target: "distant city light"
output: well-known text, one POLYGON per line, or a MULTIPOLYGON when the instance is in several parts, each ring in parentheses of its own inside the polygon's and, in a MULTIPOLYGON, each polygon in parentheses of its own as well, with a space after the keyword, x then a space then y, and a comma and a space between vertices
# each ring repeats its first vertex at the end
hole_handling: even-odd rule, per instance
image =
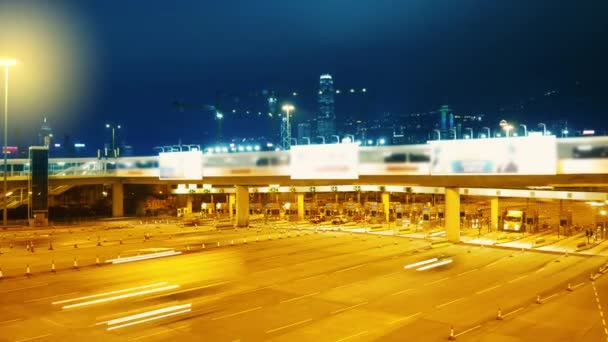
POLYGON ((340 90, 336 90, 336 92, 335 90, 336 94, 340 94, 340 90))
POLYGON ((221 148, 220 147, 216 147, 215 146, 214 151, 217 153, 221 152, 221 148))
POLYGON ((273 143, 269 142, 266 144, 266 147, 270 148, 274 146, 273 143))
POLYGON ((238 151, 242 152, 243 150, 244 152, 244 147, 242 146, 238 146, 238 151))
POLYGON ((247 145, 246 147, 246 151, 252 151, 252 146, 251 145, 247 145))
POLYGON ((255 151, 259 151, 260 150, 260 146, 259 145, 255 145, 254 148, 255 151))
POLYGON ((83 143, 75 143, 74 146, 76 148, 83 148, 87 146, 83 143))
POLYGON ((367 141, 367 145, 372 145, 373 143, 374 142, 370 139, 368 140, 367 141))
POLYGON ((362 90, 361 91, 365 93, 367 91, 366 88, 362 88, 362 90))
POLYGON ((357 139, 356 143, 358 146, 362 145, 362 141, 358 140, 357 139))
POLYGON ((582 133, 582 135, 593 135, 595 134, 595 130, 583 130, 582 133))
POLYGON ((293 96, 297 96, 299 94, 297 92, 293 92, 292 94, 293 96))
POLYGON ((380 138, 382 139, 378 139, 380 140, 378 141, 380 145, 384 145, 386 141, 385 140, 384 138, 380 138))
POLYGON ((350 93, 354 93, 355 91, 355 90, 351 88, 350 91, 350 93))
POLYGON ((61 144, 60 143, 56 143, 55 142, 54 147, 61 147, 61 144))

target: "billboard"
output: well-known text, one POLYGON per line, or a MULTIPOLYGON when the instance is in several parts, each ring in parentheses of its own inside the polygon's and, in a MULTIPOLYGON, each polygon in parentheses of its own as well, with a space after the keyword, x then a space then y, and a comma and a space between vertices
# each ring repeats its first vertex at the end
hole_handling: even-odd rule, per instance
POLYGON ((431 175, 472 174, 511 174, 534 175, 547 175, 556 174, 557 164, 557 146, 555 136, 530 136, 526 137, 491 138, 487 139, 431 141, 431 175))
POLYGON ((324 144, 322 145, 308 145, 292 146, 290 150, 290 171, 291 179, 358 179, 358 172, 359 156, 358 145, 354 144, 324 144))
POLYGON ((159 154, 159 178, 166 180, 199 180, 203 178, 202 165, 202 151, 186 151, 184 152, 168 152, 159 154))

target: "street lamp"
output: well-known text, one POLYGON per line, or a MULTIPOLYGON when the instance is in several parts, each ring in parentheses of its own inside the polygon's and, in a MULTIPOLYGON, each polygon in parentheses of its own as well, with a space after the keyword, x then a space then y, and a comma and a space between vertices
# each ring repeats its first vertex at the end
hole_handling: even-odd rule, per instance
POLYGON ((221 122, 223 118, 223 113, 219 112, 221 111, 216 111, 216 113, 215 117, 218 122, 218 131, 217 135, 218 135, 217 139, 218 143, 220 143, 222 138, 221 129, 221 122))
POLYGON ((285 134, 283 138, 283 149, 286 150, 290 149, 291 143, 291 137, 290 116, 290 112, 294 110, 296 108, 291 104, 285 104, 282 106, 282 110, 286 112, 286 114, 284 124, 284 134, 285 134))
POLYGON ((544 123, 539 123, 538 126, 541 127, 542 125, 543 131, 543 136, 547 135, 546 126, 546 124, 544 123))
POLYGON ((470 128, 465 128, 466 131, 467 129, 470 133, 469 136, 472 140, 474 138, 474 134, 473 129, 469 127, 470 128))
POLYGON ((491 135, 491 131, 489 127, 482 127, 482 130, 487 130, 487 135, 485 136, 489 138, 493 137, 491 135))
POLYGON ((521 128, 522 126, 524 130, 524 136, 527 136, 527 126, 524 124, 520 124, 521 128))
POLYGON ((355 138, 354 135, 350 134, 346 134, 345 137, 346 139, 350 139, 350 141, 347 140, 348 143, 353 143, 355 142, 355 138))
POLYGON ((121 129, 121 126, 119 125, 111 125, 108 123, 104 126, 107 128, 111 128, 112 132, 112 152, 114 155, 114 157, 117 157, 116 149, 115 144, 115 129, 121 129))
POLYGON ((457 138, 457 133, 456 128, 450 128, 452 129, 448 129, 453 132, 453 139, 456 140, 457 138))
POLYGON ((316 136, 316 137, 321 139, 323 145, 324 143, 325 145, 325 137, 323 136, 316 136))
POLYGON ((380 138, 377 142, 377 145, 385 145, 386 141, 384 138, 380 138))
POLYGON ((338 144, 340 143, 340 139, 339 135, 331 135, 331 138, 334 138, 335 137, 337 145, 338 144))
POLYGON ((438 137, 437 141, 438 140, 441 140, 441 133, 439 129, 434 129, 433 132, 436 132, 438 137))
POLYGON ((308 145, 310 145, 311 142, 309 137, 303 137, 300 139, 306 140, 308 145))
POLYGON ((567 137, 569 133, 568 129, 563 129, 562 132, 562 138, 565 137, 567 137))
POLYGON ((8 202, 7 193, 7 149, 8 141, 7 137, 8 131, 8 95, 9 73, 9 67, 17 64, 16 60, 0 60, 0 65, 3 65, 5 68, 5 81, 4 104, 4 139, 3 152, 4 156, 3 189, 3 197, 4 195, 3 204, 4 202, 3 211, 3 223, 4 227, 7 227, 7 208, 8 202))

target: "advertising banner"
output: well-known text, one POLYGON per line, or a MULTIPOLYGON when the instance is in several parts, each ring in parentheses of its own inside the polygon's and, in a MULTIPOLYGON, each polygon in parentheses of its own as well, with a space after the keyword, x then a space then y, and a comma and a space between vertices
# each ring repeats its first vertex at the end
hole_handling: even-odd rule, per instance
POLYGON ((292 179, 358 179, 358 166, 359 162, 358 145, 354 144, 324 144, 322 145, 308 145, 292 146, 290 152, 290 174, 292 179))
POLYGON ((557 148, 555 136, 531 136, 527 137, 518 137, 460 140, 431 141, 431 175, 472 174, 510 174, 533 175, 551 175, 556 174, 557 166, 557 148))
POLYGON ((159 154, 159 170, 160 168, 159 178, 165 180, 199 180, 203 178, 202 161, 202 151, 187 151, 185 152, 168 152, 159 154))

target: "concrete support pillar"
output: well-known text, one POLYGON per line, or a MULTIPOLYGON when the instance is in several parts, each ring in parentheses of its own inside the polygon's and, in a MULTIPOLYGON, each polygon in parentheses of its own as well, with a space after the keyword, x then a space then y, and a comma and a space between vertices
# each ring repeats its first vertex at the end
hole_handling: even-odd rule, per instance
POLYGON ((236 186, 236 227, 247 227, 249 222, 249 191, 247 186, 236 186))
POLYGON ((458 188, 446 188, 445 197, 445 225, 446 229, 447 237, 450 242, 460 242, 460 196, 458 188))
POLYGON ((112 186, 112 217, 120 217, 124 216, 124 208, 123 204, 124 198, 124 188, 123 184, 119 183, 114 183, 112 186))
POLYGON ((304 194, 302 193, 298 193, 297 196, 297 210, 298 220, 304 220, 304 211, 305 213, 304 206, 304 194))
POLYGON ((191 194, 187 194, 186 197, 186 206, 187 213, 192 213, 192 210, 193 198, 191 194))
POLYGON ((498 197, 495 197, 490 200, 490 227, 492 231, 496 231, 498 230, 499 206, 498 197))
POLYGON ((383 192, 381 195, 382 202, 385 219, 385 222, 389 222, 390 201, 390 194, 387 192, 383 192))
POLYGON ((229 216, 231 220, 232 220, 234 216, 233 212, 235 207, 236 201, 236 196, 234 193, 230 193, 228 198, 229 206, 229 216))

